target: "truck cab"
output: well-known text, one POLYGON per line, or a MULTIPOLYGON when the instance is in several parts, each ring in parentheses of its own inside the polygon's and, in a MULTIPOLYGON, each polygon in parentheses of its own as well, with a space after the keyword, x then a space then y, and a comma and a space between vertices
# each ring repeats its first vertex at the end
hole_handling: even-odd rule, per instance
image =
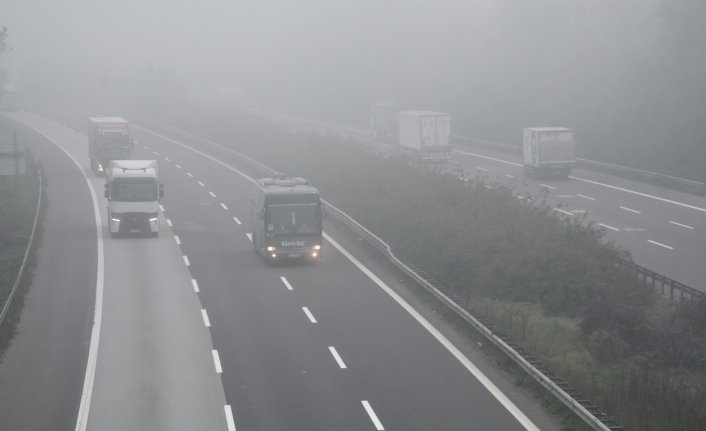
POLYGON ((111 237, 134 234, 144 234, 156 237, 159 231, 159 204, 164 195, 163 185, 159 182, 157 164, 157 160, 113 160, 109 164, 106 174, 106 181, 104 194, 108 201, 108 224, 111 237))

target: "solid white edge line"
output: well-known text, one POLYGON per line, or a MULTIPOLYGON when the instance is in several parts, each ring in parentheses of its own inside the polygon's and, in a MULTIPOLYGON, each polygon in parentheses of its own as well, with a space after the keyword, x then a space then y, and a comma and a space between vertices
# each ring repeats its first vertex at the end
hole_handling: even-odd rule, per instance
POLYGON ((669 221, 669 223, 680 227, 693 230, 694 228, 694 227, 687 225, 683 224, 673 221, 669 221))
POLYGON ((599 226, 601 226, 607 229, 615 231, 619 231, 619 229, 602 223, 599 223, 599 226))
POLYGON ((578 177, 570 176, 569 178, 612 189, 640 196, 683 207, 703 212, 706 212, 706 208, 703 208, 667 199, 656 196, 627 189, 602 183, 578 177))
POLYGON ((203 317, 204 324, 206 327, 210 327, 211 325, 206 309, 201 309, 202 319, 203 317))
POLYGON ((224 407, 228 431, 236 431, 232 410, 230 405, 225 405, 224 407))
POLYGON ((347 368, 345 364, 340 356, 336 350, 334 346, 329 346, 328 348, 338 365, 341 369, 345 369, 347 368))
POLYGON ((366 412, 370 418, 374 425, 377 431, 384 431, 384 428, 382 424, 375 413, 370 404, 367 400, 362 400, 361 402, 366 412))
POLYGON ((225 210, 228 210, 228 208, 224 203, 220 203, 221 207, 225 210))
POLYGON ((187 256, 185 255, 183 255, 183 259, 186 266, 188 267, 190 266, 190 262, 187 256))
POLYGON ((311 312, 308 307, 302 307, 302 309, 312 324, 316 324, 317 322, 317 321, 311 312))
POLYGON ((509 413, 528 431, 541 431, 538 427, 489 379, 450 341, 410 305, 385 283, 370 270, 353 256, 328 234, 324 232, 323 237, 369 278, 394 300, 424 328, 464 366, 509 413))
POLYGON ((104 288, 104 254, 103 227, 97 195, 91 181, 80 164, 71 154, 68 150, 44 133, 22 120, 11 117, 18 122, 33 130, 63 151, 73 162, 77 166, 88 186, 94 209, 94 220, 96 225, 97 243, 96 292, 94 307, 93 325, 92 326, 85 374, 75 429, 77 431, 85 431, 87 426, 94 382, 102 321, 102 311, 104 288))
POLYGON ((594 201, 597 199, 595 198, 580 194, 576 194, 576 196, 586 199, 594 201))
POLYGON ((242 225, 241 221, 236 217, 233 217, 233 219, 238 225, 242 225))
POLYGON ((640 211, 629 208, 628 207, 620 206, 619 208, 623 210, 637 214, 641 214, 641 212, 640 211))
POLYGON ((198 285, 197 280, 192 278, 192 283, 193 289, 195 293, 199 293, 200 291, 198 285))
POLYGON ((562 213, 569 216, 574 216, 574 214, 570 212, 566 211, 562 209, 557 208, 553 208, 554 210, 562 213))
POLYGON ((670 250, 674 250, 674 248, 664 244, 651 240, 646 240, 650 243, 670 250))
MULTIPOLYGON (((429 332, 484 386, 528 431, 540 431, 532 421, 528 418, 467 358, 447 339, 397 294, 332 238, 327 233, 323 232, 324 238, 328 241, 399 304, 429 332)), ((159 137, 187 149, 208 159, 237 174, 254 184, 255 180, 243 172, 214 157, 180 142, 153 131, 139 126, 133 127, 159 137)), ((213 144, 221 148, 225 148, 217 144, 213 144)))
POLYGON ((555 190, 558 188, 553 186, 552 186, 541 183, 539 184, 542 188, 543 187, 547 188, 551 190, 555 190))
POLYGON ((181 243, 180 239, 178 235, 174 235, 175 241, 178 244, 176 245, 181 245, 181 243))
POLYGON ((287 288, 288 290, 293 291, 293 288, 288 281, 284 276, 280 277, 280 278, 282 282, 287 288))
POLYGON ((218 351, 216 349, 212 349, 212 353, 214 362, 215 369, 218 374, 220 374, 223 372, 221 363, 218 351))

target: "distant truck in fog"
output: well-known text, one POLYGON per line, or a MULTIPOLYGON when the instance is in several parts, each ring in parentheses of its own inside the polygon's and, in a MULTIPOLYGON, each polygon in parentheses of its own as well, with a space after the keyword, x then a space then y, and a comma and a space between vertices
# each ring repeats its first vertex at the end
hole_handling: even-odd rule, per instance
POLYGON ((398 141, 399 125, 398 121, 399 109, 396 104, 385 102, 376 103, 371 106, 371 114, 370 123, 372 139, 377 142, 396 144, 398 141))
POLYGON ((576 165, 574 133, 572 129, 561 127, 532 127, 524 129, 522 145, 523 165, 525 176, 535 178, 568 178, 572 170, 576 165))
POLYGON ((163 185, 159 182, 157 160, 112 160, 109 164, 106 173, 105 196, 108 200, 108 224, 111 237, 125 234, 140 233, 158 237, 159 227, 159 203, 164 194, 163 185))
POLYGON ((130 138, 129 127, 129 122, 120 117, 90 117, 87 121, 87 128, 90 164, 93 171, 99 175, 104 175, 110 161, 113 160, 124 160, 130 158, 130 153, 134 145, 130 138))
POLYGON ((424 162, 447 161, 451 159, 452 147, 451 140, 451 119, 449 114, 431 111, 401 111, 399 115, 399 145, 420 161, 424 162))

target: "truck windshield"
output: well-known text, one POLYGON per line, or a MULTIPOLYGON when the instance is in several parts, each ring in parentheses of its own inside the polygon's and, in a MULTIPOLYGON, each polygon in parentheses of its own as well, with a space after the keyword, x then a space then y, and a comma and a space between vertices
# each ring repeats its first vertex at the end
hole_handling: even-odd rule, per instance
POLYGON ((110 149, 120 149, 129 148, 129 138, 124 135, 119 135, 107 135, 103 136, 98 139, 98 145, 103 148, 110 149))
POLYGON ((312 234, 321 232, 321 221, 319 205, 315 203, 307 204, 269 205, 268 210, 267 231, 277 234, 312 234))
POLYGON ((131 179, 120 178, 112 181, 111 194, 111 199, 115 201, 130 202, 138 202, 157 201, 159 190, 157 181, 150 178, 129 178, 131 179))

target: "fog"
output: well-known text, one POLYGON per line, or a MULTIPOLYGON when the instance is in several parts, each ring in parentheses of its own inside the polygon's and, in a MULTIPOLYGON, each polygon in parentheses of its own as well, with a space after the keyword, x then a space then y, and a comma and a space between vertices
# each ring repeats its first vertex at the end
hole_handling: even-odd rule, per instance
POLYGON ((693 177, 700 175, 697 165, 706 161, 701 116, 705 109, 706 33, 701 28, 706 16, 706 2, 691 0, 425 0, 204 0, 197 2, 158 0, 0 0, 0 26, 7 26, 12 51, 1 60, 9 79, 22 93, 65 100, 91 100, 120 97, 157 107, 183 103, 212 101, 228 107, 257 107, 365 126, 371 102, 387 99, 409 109, 434 109, 452 113, 456 132, 515 144, 523 126, 555 124, 576 128, 583 156, 693 177))

